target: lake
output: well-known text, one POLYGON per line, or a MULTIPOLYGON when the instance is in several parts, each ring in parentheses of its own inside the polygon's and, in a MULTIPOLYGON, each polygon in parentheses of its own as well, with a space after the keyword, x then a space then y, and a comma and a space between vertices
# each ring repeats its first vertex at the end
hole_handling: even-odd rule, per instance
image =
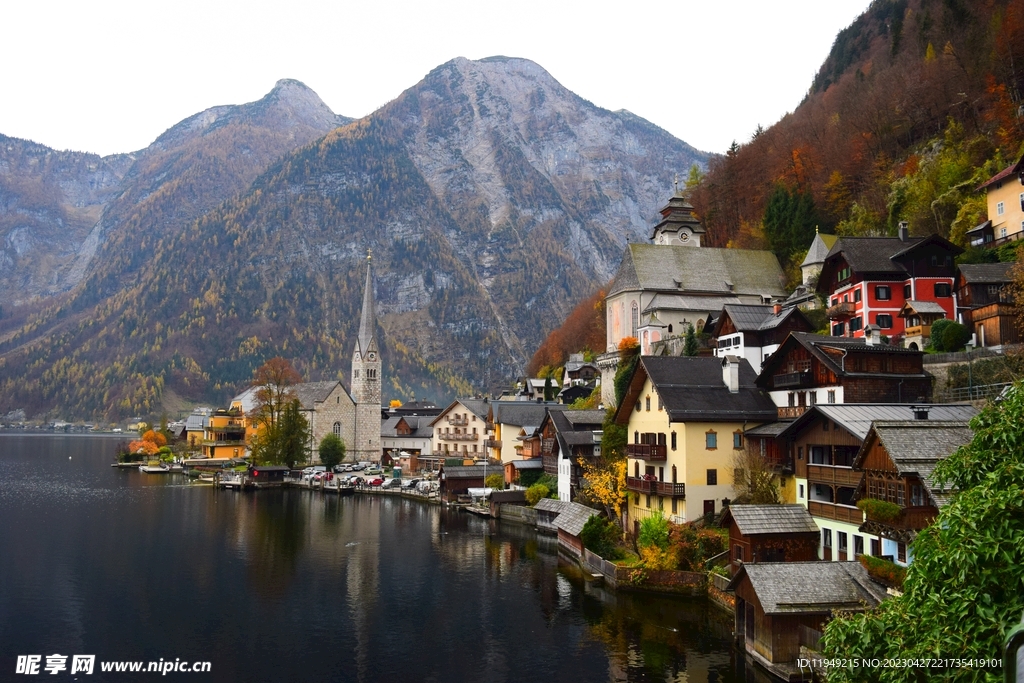
POLYGON ((106 437, 3 434, 0 445, 0 680, 34 680, 35 676, 16 675, 18 655, 32 655, 68 655, 67 669, 51 676, 39 669, 45 680, 147 680, 158 674, 103 673, 102 661, 210 662, 209 673, 168 673, 169 678, 208 681, 649 681, 730 682, 750 677, 731 643, 732 618, 703 601, 614 592, 585 585, 574 566, 559 561, 555 541, 524 526, 493 521, 402 498, 362 495, 344 498, 296 490, 237 493, 191 484, 180 475, 151 475, 108 467, 118 440, 106 437), (71 673, 71 654, 96 655, 94 674, 71 673))

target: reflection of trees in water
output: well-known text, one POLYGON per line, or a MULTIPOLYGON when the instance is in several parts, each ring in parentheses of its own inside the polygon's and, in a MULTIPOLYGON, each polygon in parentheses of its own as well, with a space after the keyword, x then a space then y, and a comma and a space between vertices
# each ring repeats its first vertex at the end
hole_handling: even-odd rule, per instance
MULTIPOLYGON (((614 592, 602 587, 586 587, 582 598, 581 611, 588 625, 589 635, 604 644, 609 654, 612 678, 626 681, 667 681, 686 680, 693 683, 734 681, 732 655, 722 649, 728 647, 732 631, 730 616, 718 611, 705 600, 675 598, 637 593, 614 592)), ((582 578, 578 569, 564 564, 559 570, 578 581, 582 578)))
POLYGON ((278 598, 285 594, 295 573, 297 559, 305 547, 308 507, 304 505, 300 495, 288 495, 292 492, 259 492, 262 500, 251 508, 251 519, 245 530, 246 543, 248 550, 246 560, 249 581, 256 594, 264 598, 278 598))

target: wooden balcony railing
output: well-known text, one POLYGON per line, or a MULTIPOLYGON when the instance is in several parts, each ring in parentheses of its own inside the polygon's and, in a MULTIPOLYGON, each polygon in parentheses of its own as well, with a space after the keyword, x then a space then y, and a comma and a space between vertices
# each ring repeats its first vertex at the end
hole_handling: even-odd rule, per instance
POLYGON ((501 449, 503 445, 502 440, 486 439, 483 444, 483 447, 486 448, 501 449))
POLYGON ((813 378, 812 373, 808 370, 777 374, 773 376, 773 388, 794 388, 807 387, 813 385, 813 378))
POLYGON ((916 325, 914 326, 909 326, 905 328, 904 337, 910 337, 917 336, 930 337, 931 325, 916 325))
POLYGON ((685 498, 685 484, 681 483, 662 482, 658 481, 635 477, 627 477, 627 488, 628 490, 640 493, 661 495, 679 498, 685 498))
POLYGON ((626 449, 628 457, 636 458, 651 461, 667 461, 667 446, 658 444, 627 444, 626 449))
POLYGON ((855 304, 851 302, 842 302, 830 307, 826 310, 826 314, 829 319, 837 319, 852 316, 856 310, 855 304))
POLYGON ((469 422, 468 417, 453 416, 446 419, 448 424, 454 426, 466 426, 469 422))
POLYGON ((893 520, 882 520, 873 518, 870 514, 865 514, 866 520, 896 529, 913 530, 918 531, 932 524, 936 519, 938 512, 936 508, 929 506, 919 506, 915 507, 903 507, 899 517, 893 520))
POLYGON ((859 525, 863 523, 864 519, 863 513, 859 508, 818 501, 808 501, 808 510, 811 515, 815 517, 820 517, 859 525))
POLYGON ((454 433, 441 432, 437 435, 437 439, 451 441, 477 441, 478 436, 474 434, 454 433))
POLYGON ((779 419, 794 419, 801 416, 809 408, 806 406, 786 406, 782 407, 778 407, 777 410, 779 419))
POLYGON ((809 484, 818 483, 854 487, 860 486, 863 476, 863 472, 855 471, 848 467, 817 465, 809 464, 807 467, 807 478, 809 484))

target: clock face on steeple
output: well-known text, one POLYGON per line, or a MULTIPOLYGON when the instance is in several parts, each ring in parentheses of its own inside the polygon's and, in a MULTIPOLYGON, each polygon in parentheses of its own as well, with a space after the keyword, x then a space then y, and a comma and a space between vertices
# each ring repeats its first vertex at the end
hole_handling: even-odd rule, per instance
POLYGON ((376 355, 374 352, 370 352, 367 357, 369 361, 373 361, 376 359, 376 355))
POLYGON ((679 240, 684 243, 690 239, 691 234, 689 230, 685 229, 681 229, 678 234, 679 240))

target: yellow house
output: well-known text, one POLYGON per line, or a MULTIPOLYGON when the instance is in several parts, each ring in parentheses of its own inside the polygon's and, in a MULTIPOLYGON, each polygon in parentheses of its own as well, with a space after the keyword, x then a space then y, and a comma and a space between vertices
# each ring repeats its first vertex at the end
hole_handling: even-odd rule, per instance
POLYGON ((734 471, 744 450, 743 430, 777 419, 777 410, 770 397, 755 386, 755 373, 746 359, 735 357, 664 357, 642 356, 633 374, 627 391, 616 413, 616 422, 627 427, 627 479, 628 499, 626 528, 637 534, 642 519, 658 509, 676 523, 692 521, 707 513, 721 512, 724 501, 735 498, 733 485, 734 471))
POLYGON ((995 244, 1024 238, 1024 156, 1014 164, 1003 170, 979 186, 978 190, 985 190, 986 194, 988 221, 966 233, 972 246, 982 246, 990 243, 995 244))
POLYGON ((216 410, 209 416, 205 429, 202 443, 203 455, 210 458, 239 458, 246 455, 246 416, 239 410, 216 410))

